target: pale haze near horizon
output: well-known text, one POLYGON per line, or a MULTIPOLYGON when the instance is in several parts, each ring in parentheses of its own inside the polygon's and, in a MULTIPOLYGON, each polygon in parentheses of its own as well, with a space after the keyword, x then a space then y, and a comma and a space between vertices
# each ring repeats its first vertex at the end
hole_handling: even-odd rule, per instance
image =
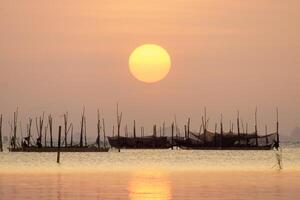
POLYGON ((12 112, 19 106, 23 129, 27 118, 39 115, 44 111, 55 114, 55 125, 62 124, 62 113, 68 111, 78 133, 79 119, 83 104, 86 108, 89 134, 95 134, 97 109, 100 108, 106 120, 108 132, 116 121, 116 101, 119 105, 124 117, 123 123, 131 126, 135 118, 139 127, 142 123, 150 133, 153 123, 160 125, 164 120, 170 124, 176 114, 180 127, 186 122, 187 117, 191 117, 192 129, 199 129, 204 106, 206 105, 210 119, 210 129, 213 129, 215 122, 219 123, 221 113, 223 113, 225 128, 229 127, 229 120, 235 120, 237 108, 244 121, 249 123, 249 128, 253 129, 254 110, 257 105, 259 112, 259 129, 263 132, 266 123, 270 132, 275 130, 275 110, 278 105, 280 112, 280 130, 283 135, 288 135, 295 127, 300 125, 299 117, 300 111, 299 101, 300 97, 300 57, 299 1, 260 0, 248 1, 239 0, 161 1, 56 1, 17 1, 1 0, 0 5, 0 89, 1 93, 0 111, 4 116, 4 128, 7 135, 9 128, 7 123, 12 117, 12 112), (148 84, 140 82, 131 75, 128 68, 128 58, 133 49, 144 43, 154 43, 162 46, 170 53, 172 61, 171 71, 165 79, 155 84, 148 84))

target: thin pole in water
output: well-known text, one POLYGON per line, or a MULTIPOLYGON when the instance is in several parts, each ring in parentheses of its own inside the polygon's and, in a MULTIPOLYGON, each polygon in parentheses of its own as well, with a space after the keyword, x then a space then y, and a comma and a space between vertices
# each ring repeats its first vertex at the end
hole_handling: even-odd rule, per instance
POLYGON ((0 116, 0 152, 4 151, 3 150, 2 139, 2 113, 0 116))
POLYGON ((239 111, 237 111, 237 127, 238 137, 238 141, 239 147, 241 145, 241 141, 240 128, 240 124, 239 111))
POLYGON ((258 145, 258 136, 257 123, 257 107, 255 110, 255 134, 256 144, 256 148, 258 145))
POLYGON ((277 116, 279 116, 278 112, 278 108, 276 108, 276 121, 277 119, 276 126, 276 133, 277 139, 276 137, 277 143, 278 148, 279 146, 279 142, 280 144, 279 137, 279 117, 277 116))
POLYGON ((59 126, 59 130, 58 141, 58 146, 57 151, 58 149, 57 154, 57 163, 60 163, 60 151, 61 137, 61 126, 59 126))
POLYGON ((174 134, 174 121, 171 126, 171 130, 172 130, 171 135, 171 139, 172 151, 174 147, 174 140, 173 142, 174 134))

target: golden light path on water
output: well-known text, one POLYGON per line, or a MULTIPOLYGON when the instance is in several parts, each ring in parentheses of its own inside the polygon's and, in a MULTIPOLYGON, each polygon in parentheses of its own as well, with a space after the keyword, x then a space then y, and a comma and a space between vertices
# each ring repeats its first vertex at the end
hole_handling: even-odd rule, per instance
POLYGON ((129 196, 131 200, 148 200, 153 199, 162 200, 166 200, 171 198, 171 188, 167 173, 166 172, 151 170, 145 170, 143 171, 138 171, 134 173, 129 183, 129 196))

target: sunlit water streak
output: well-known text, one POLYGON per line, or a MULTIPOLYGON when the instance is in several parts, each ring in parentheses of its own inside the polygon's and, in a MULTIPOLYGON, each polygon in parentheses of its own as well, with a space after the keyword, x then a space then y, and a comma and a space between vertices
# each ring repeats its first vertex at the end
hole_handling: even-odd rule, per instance
POLYGON ((106 153, 61 153, 61 164, 56 164, 56 153, 12 153, 6 152, 0 153, 0 199, 105 199, 188 199, 288 199, 295 198, 300 195, 300 144, 285 144, 283 148, 283 170, 278 171, 275 151, 199 151, 171 150, 124 150, 120 152, 114 151, 106 153))

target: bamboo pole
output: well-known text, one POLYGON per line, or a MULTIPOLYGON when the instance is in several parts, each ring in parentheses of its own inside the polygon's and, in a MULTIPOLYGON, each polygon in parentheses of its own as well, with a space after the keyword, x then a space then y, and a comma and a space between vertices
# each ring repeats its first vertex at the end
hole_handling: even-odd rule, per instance
POLYGON ((18 107, 17 109, 14 113, 13 128, 13 149, 17 148, 16 147, 17 137, 16 132, 17 134, 17 125, 18 111, 18 107))
POLYGON ((47 136, 48 128, 48 124, 47 124, 44 129, 44 147, 48 146, 47 145, 47 136))
POLYGON ((134 143, 135 149, 137 146, 137 141, 135 140, 136 138, 136 123, 134 119, 133 135, 134 135, 134 143))
POLYGON ((156 143, 157 131, 156 126, 155 124, 153 128, 154 142, 154 149, 156 147, 156 143))
POLYGON ((1 113, 0 118, 0 152, 4 151, 3 150, 2 136, 2 126, 3 118, 1 113))
POLYGON ((245 136, 247 141, 247 136, 245 132, 245 129, 243 119, 241 119, 242 133, 243 137, 243 141, 244 141, 245 136))
POLYGON ((104 148, 106 148, 106 138, 105 127, 105 123, 104 118, 102 118, 103 128, 103 138, 104 148))
POLYGON ((97 114, 98 112, 97 119, 97 142, 98 148, 100 151, 101 146, 100 148, 100 131, 101 127, 100 118, 100 113, 98 109, 97 114))
POLYGON ((61 138, 61 126, 59 126, 58 141, 57 156, 57 163, 60 163, 60 152, 61 138))
POLYGON ((174 145, 174 121, 171 126, 171 132, 172 130, 171 135, 171 147, 173 151, 174 145))
POLYGON ((248 133, 248 123, 246 123, 246 146, 250 145, 249 144, 248 133))
POLYGON ((245 131, 244 126, 243 119, 241 119, 242 131, 243 134, 245 134, 245 131))
POLYGON ((23 144, 23 130, 21 121, 19 121, 19 124, 21 136, 21 142, 20 140, 21 144, 21 148, 23 146, 22 142, 23 144))
POLYGON ((165 136, 165 120, 163 123, 163 136, 165 136))
POLYGON ((279 117, 278 108, 276 108, 276 122, 277 120, 276 125, 276 133, 277 139, 276 137, 277 146, 276 144, 277 147, 276 148, 278 149, 280 145, 279 134, 279 117))
POLYGON ((73 124, 71 122, 70 126, 71 124, 71 137, 70 146, 73 147, 73 124))
POLYGON ((37 142, 36 142, 38 147, 42 147, 42 134, 43 130, 44 116, 44 111, 42 117, 36 118, 36 127, 38 135, 37 142))
POLYGON ((258 146, 258 135, 257 122, 257 107, 255 110, 255 133, 256 147, 258 146))
POLYGON ((206 137, 205 124, 205 120, 203 116, 201 117, 203 128, 203 142, 205 146, 206 141, 206 137))
MULTIPOLYGON (((120 130, 122 118, 122 111, 119 116, 119 111, 118 102, 117 104, 117 129, 118 133, 117 131, 118 137, 118 142, 120 142, 120 130)), ((117 150, 120 152, 120 149, 117 150)))
POLYGON ((80 140, 80 147, 83 147, 83 138, 84 124, 84 120, 85 108, 83 108, 83 110, 81 120, 81 125, 80 140))
POLYGON ((217 122, 215 125, 215 130, 214 143, 215 148, 217 145, 217 122))
POLYGON ((67 144, 68 140, 67 142, 67 136, 68 122, 68 113, 67 111, 64 115, 64 146, 67 147, 68 143, 67 144))
POLYGON ((223 118, 221 113, 221 121, 220 125, 221 139, 220 141, 221 145, 220 145, 222 149, 223 147, 223 118))
POLYGON ((154 125, 153 128, 153 136, 156 137, 156 125, 154 125))
POLYGON ((86 117, 84 117, 84 134, 85 144, 86 148, 88 146, 87 141, 87 133, 86 129, 87 131, 86 122, 86 117))
POLYGON ((187 136, 189 140, 190 137, 190 118, 188 118, 187 129, 187 136))
POLYGON ((241 145, 241 141, 240 128, 240 122, 239 115, 239 111, 237 111, 237 125, 238 137, 238 141, 239 147, 241 145))
POLYGON ((53 123, 51 113, 48 117, 49 130, 50 138, 50 147, 53 147, 53 123))
POLYGON ((204 109, 204 145, 206 145, 207 135, 207 121, 208 123, 207 118, 207 111, 205 106, 204 109))
POLYGON ((133 130, 134 140, 136 137, 136 123, 134 119, 134 125, 133 130))
MULTIPOLYGON (((176 115, 174 115, 174 122, 175 122, 175 133, 176 133, 176 137, 178 137, 178 124, 177 123, 176 115)), ((180 134, 180 133, 179 133, 180 134)), ((180 136, 180 135, 179 135, 180 136)))
POLYGON ((29 118, 29 123, 27 125, 27 145, 30 146, 31 146, 31 132, 32 122, 32 118, 29 118))

